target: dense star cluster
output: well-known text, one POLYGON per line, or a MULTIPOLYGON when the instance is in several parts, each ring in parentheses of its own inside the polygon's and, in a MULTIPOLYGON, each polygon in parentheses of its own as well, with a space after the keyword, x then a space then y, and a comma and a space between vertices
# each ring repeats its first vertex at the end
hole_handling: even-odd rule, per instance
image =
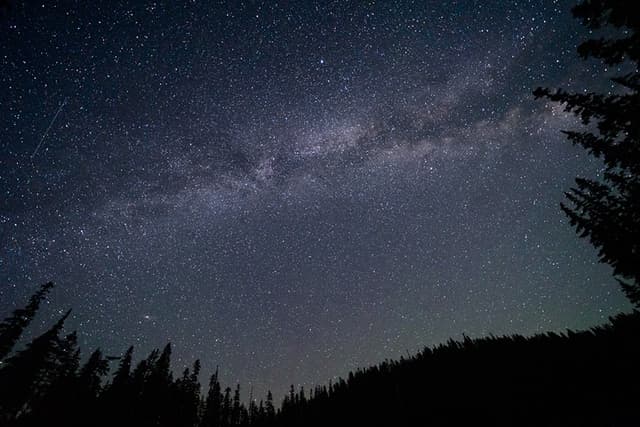
POLYGON ((566 142, 558 131, 578 125, 559 105, 534 101, 531 92, 537 85, 579 90, 609 85, 593 76, 602 75, 602 65, 577 59, 575 47, 585 33, 562 1, 214 2, 195 1, 1 2, 0 16, 0 315, 22 305, 38 284, 53 280, 57 285, 39 318, 43 328, 70 306, 74 310, 66 328, 78 328, 83 347, 117 355, 134 343, 138 357, 171 340, 178 365, 201 357, 205 373, 220 367, 222 383, 240 382, 260 396, 270 387, 280 397, 289 386, 323 383, 354 368, 405 354, 453 337, 589 327, 628 306, 606 266, 598 264, 593 247, 577 238, 557 206, 576 175, 592 176, 603 167, 566 142))

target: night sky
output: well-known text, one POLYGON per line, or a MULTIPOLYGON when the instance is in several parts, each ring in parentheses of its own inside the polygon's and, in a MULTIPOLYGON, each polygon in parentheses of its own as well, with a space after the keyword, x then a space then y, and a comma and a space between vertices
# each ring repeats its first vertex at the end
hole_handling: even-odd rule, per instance
POLYGON ((602 166, 565 140, 558 130, 578 126, 559 106, 532 99, 536 86, 564 87, 574 91, 603 86, 603 66, 578 59, 574 48, 587 34, 569 12, 572 2, 550 1, 211 2, 194 0, 163 2, 81 1, 10 2, 0 12, 0 317, 23 304, 40 283, 51 280, 58 284, 31 331, 43 330, 67 307, 75 309, 66 329, 78 329, 85 354, 97 346, 114 356, 134 344, 138 358, 171 340, 177 371, 200 357, 207 375, 219 364, 222 382, 262 396, 269 387, 279 399, 290 385, 324 384, 352 369, 405 355, 454 337, 586 328, 630 307, 588 241, 578 239, 558 205, 577 174, 593 178, 602 166))

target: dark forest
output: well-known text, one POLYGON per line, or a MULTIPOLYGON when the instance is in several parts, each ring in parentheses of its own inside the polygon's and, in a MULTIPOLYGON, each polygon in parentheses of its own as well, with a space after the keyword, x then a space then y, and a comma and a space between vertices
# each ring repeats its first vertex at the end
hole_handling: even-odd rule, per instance
MULTIPOLYGON (((61 334, 68 312, 50 329, 12 356, 3 360, 0 378, 3 425, 28 426, 50 425, 139 426, 250 426, 397 425, 419 423, 423 425, 486 425, 637 426, 637 387, 640 375, 634 367, 640 355, 640 311, 611 318, 610 323, 585 331, 541 334, 529 337, 511 336, 450 341, 407 358, 385 361, 375 366, 349 373, 348 378, 309 390, 291 388, 290 393, 278 402, 271 393, 262 398, 241 393, 241 386, 229 387, 220 385, 217 371, 203 388, 199 381, 200 361, 176 376, 171 369, 171 344, 155 351, 134 364, 132 346, 120 358, 106 357, 98 348, 81 365, 76 333, 61 334)), ((36 312, 40 302, 52 285, 46 283, 32 298, 26 307, 17 311, 0 325, 0 337, 3 350, 8 350, 36 312)))

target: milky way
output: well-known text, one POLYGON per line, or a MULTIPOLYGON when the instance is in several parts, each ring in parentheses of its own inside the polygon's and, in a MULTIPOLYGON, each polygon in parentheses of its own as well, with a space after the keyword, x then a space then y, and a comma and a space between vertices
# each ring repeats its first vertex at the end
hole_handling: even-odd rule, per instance
POLYGON ((589 327, 628 307, 606 266, 598 264, 594 249, 576 237, 558 206, 575 175, 596 176, 602 166, 565 141, 558 130, 579 126, 560 107, 533 100, 530 92, 539 85, 580 90, 608 84, 597 78, 605 69, 577 58, 574 48, 585 34, 563 2, 399 2, 132 2, 69 2, 13 2, 0 12, 0 316, 21 305, 38 284, 53 279, 57 286, 35 329, 46 327, 63 309, 75 309, 67 328, 78 328, 85 352, 99 345, 109 354, 119 354, 134 343, 139 358, 170 340, 174 344, 176 369, 200 357, 207 373, 219 365, 223 382, 252 385, 258 395, 270 388, 280 396, 290 384, 322 384, 355 368, 399 356, 456 337, 589 327))

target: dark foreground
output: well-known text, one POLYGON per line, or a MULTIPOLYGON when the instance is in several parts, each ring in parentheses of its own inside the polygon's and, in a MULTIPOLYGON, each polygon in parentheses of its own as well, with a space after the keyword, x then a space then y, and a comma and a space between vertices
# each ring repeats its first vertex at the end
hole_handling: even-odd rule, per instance
POLYGON ((0 324, 0 426, 176 426, 185 427, 386 425, 464 426, 477 425, 506 426, 640 426, 640 311, 619 315, 606 324, 587 331, 539 334, 532 337, 512 336, 453 341, 397 361, 386 361, 376 366, 350 373, 347 379, 308 391, 292 389, 277 408, 270 392, 264 400, 242 403, 239 387, 222 389, 216 374, 210 379, 208 389, 201 391, 199 380, 200 362, 196 361, 192 368, 175 377, 171 370, 171 345, 156 351, 134 365, 132 348, 119 358, 107 358, 98 349, 82 364, 75 333, 62 334, 66 314, 49 330, 18 351, 12 350, 52 284, 46 284, 33 296, 28 306, 15 312, 0 324))

